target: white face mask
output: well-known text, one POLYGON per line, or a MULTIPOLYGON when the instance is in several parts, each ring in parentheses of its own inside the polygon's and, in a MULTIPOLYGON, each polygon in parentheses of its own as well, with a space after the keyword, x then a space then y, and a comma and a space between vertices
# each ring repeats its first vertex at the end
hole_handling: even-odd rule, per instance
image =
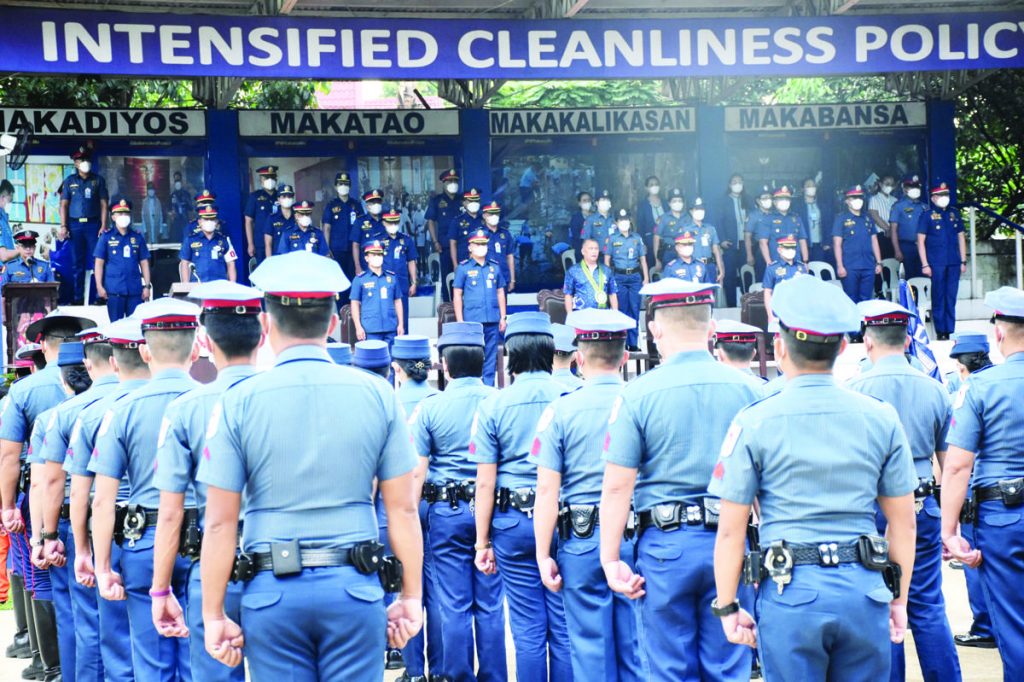
POLYGON ((705 216, 705 211, 702 209, 696 209, 690 212, 692 216, 695 221, 702 221, 705 216))
POLYGON ((488 249, 487 245, 474 245, 470 247, 470 254, 476 258, 481 259, 485 258, 488 252, 488 249))
POLYGON ((174 184, 175 191, 176 190, 178 190, 182 189, 182 184, 180 181, 176 181, 174 184))
POLYGON ((459 187, 458 183, 453 182, 445 184, 445 190, 450 194, 454 195, 458 191, 459 187))
POLYGON ((294 197, 280 197, 278 200, 280 206, 287 208, 293 207, 294 202, 294 197))
POLYGON ((467 211, 472 214, 476 214, 480 208, 480 202, 467 202, 466 207, 467 211))
POLYGON ((815 198, 817 193, 817 187, 805 187, 804 192, 805 196, 809 198, 815 198))
POLYGON ((906 193, 908 197, 912 200, 918 200, 921 195, 921 188, 912 187, 907 189, 906 193))
POLYGON ((622 221, 618 221, 617 226, 620 232, 625 232, 629 230, 631 222, 627 220, 622 221))
POLYGON ((397 223, 385 223, 385 229, 387 233, 392 236, 397 234, 399 226, 397 223))
POLYGON ((760 207, 764 210, 769 210, 772 205, 772 200, 768 198, 759 200, 760 207))
POLYGON ((201 230, 206 233, 210 233, 216 230, 217 224, 216 220, 200 220, 200 226, 201 230))
POLYGON ((296 219, 297 224, 303 227, 309 227, 312 223, 312 217, 307 215, 299 215, 296 219))
POLYGON ((692 257, 694 250, 694 246, 682 246, 677 249, 677 253, 684 258, 688 258, 692 257))
POLYGON ((81 161, 79 164, 79 168, 82 173, 88 174, 91 169, 91 161, 81 161))
POLYGON ((277 180, 273 178, 265 178, 262 182, 262 187, 267 191, 273 191, 277 186, 277 180))
POLYGON ((500 215, 494 214, 490 214, 484 217, 487 225, 492 226, 497 226, 500 221, 500 215))
POLYGON ((337 185, 336 190, 338 195, 343 198, 348 196, 350 193, 350 186, 346 185, 337 185))
POLYGON ((597 201, 598 210, 605 214, 609 209, 610 211, 611 203, 609 200, 601 199, 597 201))
POLYGON ((648 187, 648 191, 649 195, 657 195, 660 191, 660 186, 658 185, 652 185, 648 187))
POLYGON ((744 187, 743 183, 737 183, 730 184, 730 191, 734 194, 738 194, 742 193, 744 187))
POLYGON ((382 204, 378 202, 372 202, 367 205, 368 212, 372 215, 379 215, 382 211, 382 204))
POLYGON ((947 195, 939 195, 934 198, 935 205, 942 209, 944 209, 948 207, 950 203, 950 197, 947 195))
POLYGON ((780 257, 785 260, 790 261, 794 260, 796 255, 796 250, 792 248, 780 248, 779 253, 780 257))
POLYGON ((674 200, 670 202, 670 209, 675 212, 681 212, 683 208, 683 202, 680 200, 674 200))
POLYGON ((114 220, 116 226, 122 228, 126 228, 130 226, 132 222, 132 219, 130 215, 117 215, 114 220))
POLYGON ((371 254, 366 257, 367 262, 370 267, 377 268, 381 268, 383 261, 383 256, 379 254, 371 254))
POLYGON ((579 205, 582 211, 590 211, 592 208, 592 202, 590 201, 582 201, 579 205))
POLYGON ((886 195, 890 195, 893 190, 894 189, 892 185, 886 184, 881 186, 881 192, 886 195))
POLYGON ((859 211, 863 208, 864 200, 860 198, 850 199, 849 204, 850 208, 855 211, 859 211))
POLYGON ((775 203, 777 209, 781 212, 785 212, 789 210, 791 204, 790 200, 780 200, 775 203))

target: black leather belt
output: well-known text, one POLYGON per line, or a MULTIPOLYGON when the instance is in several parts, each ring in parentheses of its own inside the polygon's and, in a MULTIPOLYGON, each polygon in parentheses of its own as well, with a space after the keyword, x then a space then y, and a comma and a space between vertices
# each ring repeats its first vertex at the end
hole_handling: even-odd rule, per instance
POLYGON ((933 478, 920 478, 918 487, 914 492, 915 499, 922 499, 937 494, 938 488, 933 478))
POLYGON ((686 504, 678 502, 656 505, 651 509, 639 513, 639 528, 641 532, 651 527, 656 527, 664 531, 673 531, 684 525, 691 526, 703 525, 709 528, 717 528, 720 502, 717 498, 703 498, 702 504, 686 504))
POLYGON ((844 563, 860 563, 860 557, 858 551, 857 543, 838 544, 834 543, 822 543, 817 545, 811 544, 797 544, 787 545, 793 556, 793 565, 811 565, 832 566, 844 563))
MULTIPOLYGON (((302 568, 334 567, 351 565, 351 549, 300 549, 300 561, 302 568)), ((262 552, 250 555, 255 572, 273 570, 273 552, 262 552)))
POLYGON ((978 503, 997 500, 1006 502, 1007 496, 1020 495, 1024 490, 1024 485, 1019 487, 1004 484, 1004 487, 996 486, 976 487, 973 492, 973 499, 978 503))
POLYGON ((458 502, 473 502, 475 498, 475 480, 465 481, 446 481, 442 483, 424 483, 422 493, 422 499, 431 504, 439 502, 446 502, 453 503, 457 508, 458 502))
POLYGON ((535 503, 536 491, 534 488, 519 488, 515 489, 505 488, 500 488, 496 490, 496 504, 503 513, 510 507, 526 514, 532 516, 535 503))
POLYGON ((637 267, 635 268, 627 268, 623 269, 617 268, 614 269, 615 274, 622 275, 630 275, 639 273, 641 270, 641 268, 637 267))

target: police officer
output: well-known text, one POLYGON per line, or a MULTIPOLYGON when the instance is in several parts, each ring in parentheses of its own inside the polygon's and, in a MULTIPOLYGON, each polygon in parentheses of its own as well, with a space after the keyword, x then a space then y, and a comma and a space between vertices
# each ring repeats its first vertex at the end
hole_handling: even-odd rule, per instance
POLYGON ((985 304, 994 310, 995 337, 998 349, 1006 362, 971 374, 961 388, 954 402, 942 483, 942 538, 947 552, 971 568, 980 566, 980 577, 991 615, 993 631, 1003 663, 1004 678, 1016 678, 1024 668, 1024 598, 1014 577, 1019 571, 1019 558, 1024 550, 1024 521, 1018 510, 1024 485, 1024 464, 1019 455, 1024 447, 1024 435, 1018 423, 1020 401, 1024 395, 1024 292, 1016 288, 1004 287, 986 295, 985 304), (972 487, 975 542, 974 547, 957 532, 969 483, 972 487))
POLYGON ((434 251, 441 255, 440 262, 440 284, 443 298, 447 302, 449 298, 449 293, 445 285, 447 274, 454 271, 454 267, 450 268, 449 259, 442 251, 443 247, 442 240, 447 245, 447 231, 452 222, 462 212, 462 202, 458 195, 460 179, 455 169, 449 169, 444 171, 439 175, 439 179, 443 186, 443 191, 431 197, 425 215, 426 224, 432 240, 434 251))
POLYGON ((755 274, 762 276, 767 263, 764 259, 763 252, 755 241, 760 239, 758 235, 767 233, 770 229, 773 219, 773 207, 772 190, 765 184, 756 200, 756 208, 750 212, 744 232, 744 244, 746 255, 746 264, 750 266, 756 266, 755 274))
POLYGON ((921 216, 928 208, 921 200, 921 181, 919 175, 907 175, 902 180, 903 196, 891 208, 889 216, 891 238, 895 256, 903 264, 905 280, 921 276, 921 262, 917 247, 917 231, 921 216))
POLYGON ((806 264, 796 259, 797 239, 794 234, 780 235, 776 241, 778 258, 766 268, 762 282, 766 309, 769 319, 773 319, 771 308, 771 300, 775 287, 781 282, 792 278, 798 274, 807 274, 808 270, 806 264))
POLYGON ((715 455, 733 415, 758 397, 752 383, 737 372, 716 362, 707 349, 714 330, 711 313, 717 286, 667 278, 646 286, 641 293, 649 297, 648 327, 663 361, 658 367, 628 384, 611 407, 604 447, 604 476, 600 508, 600 559, 609 588, 634 600, 646 594, 640 605, 643 650, 650 669, 650 678, 659 680, 748 679, 751 668, 751 654, 730 646, 707 610, 712 598, 712 551, 719 501, 706 493, 715 455), (636 573, 621 555, 622 535, 628 524, 635 489, 635 507, 639 514, 636 573))
MULTIPOLYGON (((216 195, 208 189, 204 189, 194 197, 196 218, 189 222, 183 235, 183 239, 187 236, 198 234, 202 232, 199 222, 200 221, 199 214, 200 210, 205 206, 216 206, 216 195)), ((219 224, 222 222, 218 219, 219 224)))
POLYGON ((332 362, 324 349, 326 334, 337 324, 333 296, 349 283, 334 261, 301 251, 269 259, 253 272, 252 283, 265 292, 267 312, 263 320, 277 365, 228 389, 213 410, 197 480, 207 485, 206 525, 201 562, 207 652, 233 668, 242 662, 243 646, 254 679, 374 680, 383 677, 383 657, 366 654, 390 646, 401 647, 421 628, 422 543, 413 490, 415 460, 401 407, 393 391, 381 380, 332 362), (392 549, 402 565, 401 596, 385 613, 373 500, 375 478, 386 508, 392 549), (242 489, 247 495, 242 550, 250 560, 242 595, 242 628, 225 614, 225 593, 234 560, 242 489), (338 443, 345 443, 346 457, 336 457, 338 443), (281 458, 282 447, 294 453, 287 461, 281 458), (313 414, 310 403, 322 407, 313 414))
POLYGON ((182 243, 179 253, 179 273, 182 282, 206 282, 220 280, 237 281, 237 255, 228 237, 219 228, 217 207, 212 204, 205 204, 198 209, 199 221, 199 234, 183 236, 182 243))
MULTIPOLYGON (((649 278, 646 257, 646 247, 641 236, 633 231, 629 211, 623 208, 617 211, 615 218, 616 232, 607 238, 603 249, 605 264, 614 270, 620 311, 638 321, 640 313, 640 288, 648 282, 649 278)), ((635 326, 627 338, 627 349, 634 352, 639 351, 638 342, 638 330, 635 326)))
MULTIPOLYGON (((195 333, 199 308, 181 299, 163 298, 140 306, 137 314, 146 343, 140 349, 140 356, 150 367, 153 377, 147 384, 127 395, 109 409, 99 427, 88 469, 96 474, 92 513, 96 581, 100 597, 106 600, 126 600, 132 637, 132 658, 136 676, 143 679, 190 677, 189 642, 161 637, 153 624, 151 599, 167 597, 173 591, 180 602, 186 601, 189 561, 180 556, 176 558, 169 587, 158 592, 150 592, 154 569, 155 538, 160 492, 153 481, 157 466, 155 445, 159 446, 164 414, 170 402, 198 385, 188 374, 189 367, 198 356, 195 333), (128 479, 131 488, 127 510, 121 529, 116 529, 115 504, 123 477, 128 479), (111 548, 115 530, 123 535, 121 563, 123 574, 113 571, 111 548)), ((185 495, 185 507, 197 514, 194 490, 185 495)))
POLYGON ((766 381, 762 376, 755 374, 751 366, 757 351, 758 335, 765 333, 760 328, 732 320, 723 319, 715 322, 714 346, 717 352, 716 354, 720 362, 737 370, 750 379, 760 393, 766 381))
POLYGON ((673 277, 693 282, 713 283, 710 278, 710 272, 705 264, 695 259, 694 255, 695 251, 696 238, 693 232, 685 231, 675 237, 675 252, 677 257, 669 261, 662 270, 663 277, 673 277))
MULTIPOLYGON (((254 374, 256 357, 263 336, 258 317, 261 311, 261 295, 257 290, 230 282, 214 281, 198 285, 190 293, 190 297, 201 301, 203 325, 211 354, 218 371, 216 380, 182 394, 167 406, 158 446, 154 484, 160 491, 159 515, 154 542, 156 549, 151 586, 153 627, 164 637, 188 637, 191 671, 195 680, 244 680, 244 669, 222 666, 205 651, 200 572, 198 561, 206 496, 205 486, 194 480, 204 448, 207 425, 215 405, 225 391, 254 374), (170 588, 178 553, 185 554, 191 561, 187 585, 187 600, 183 607, 170 588), (185 494, 194 491, 197 510, 191 513, 185 512, 185 494)), ((229 617, 239 618, 241 585, 236 583, 228 587, 226 606, 229 617)))
POLYGON ((350 296, 351 313, 358 340, 372 339, 385 341, 390 346, 396 334, 404 334, 403 319, 404 310, 398 286, 398 279, 394 273, 383 269, 384 248, 380 240, 366 242, 364 249, 367 255, 368 268, 354 279, 350 296))
MULTIPOLYGON (((537 566, 543 583, 552 593, 563 593, 574 680, 639 680, 644 678, 639 655, 638 617, 634 603, 623 594, 613 593, 604 581, 599 559, 599 536, 595 533, 604 467, 599 456, 607 430, 607 417, 622 388, 621 368, 628 359, 624 343, 634 320, 617 311, 588 309, 571 313, 566 320, 576 333, 578 363, 588 378, 585 386, 553 401, 540 416, 528 462, 537 465, 537 489, 534 522, 537 566), (558 528, 557 559, 551 553, 556 524, 558 528)), ((635 549, 635 528, 629 528, 620 542, 620 553, 631 562, 635 549)))
POLYGON ((596 204, 597 212, 590 215, 584 223, 582 234, 582 240, 595 239, 599 245, 603 245, 607 237, 611 236, 616 230, 614 217, 612 213, 612 197, 609 190, 605 189, 598 192, 596 204))
MULTIPOLYGON (((357 198, 351 197, 352 182, 347 172, 338 172, 333 183, 338 196, 325 204, 321 221, 321 228, 324 233, 333 257, 347 274, 354 272, 349 236, 350 231, 357 218, 362 212, 362 208, 357 198)), ((347 303, 348 296, 343 294, 342 304, 347 303)))
POLYGON ((447 233, 447 241, 453 269, 469 257, 469 239, 472 234, 487 227, 480 212, 481 206, 481 200, 479 190, 472 188, 463 193, 463 212, 455 218, 449 225, 447 233))
POLYGON ((964 333, 954 335, 954 344, 949 352, 949 356, 956 364, 957 369, 945 375, 947 391, 953 396, 958 392, 964 380, 970 375, 993 364, 989 356, 990 347, 987 335, 983 334, 968 334, 964 333))
POLYGON ((570 268, 566 273, 563 285, 564 301, 567 314, 575 310, 587 308, 607 308, 618 309, 618 288, 614 274, 609 266, 598 262, 601 249, 597 239, 586 238, 580 248, 584 259, 570 268))
POLYGON ((714 225, 704 223, 706 210, 702 197, 697 197, 690 209, 690 214, 692 223, 687 229, 696 237, 695 250, 695 258, 707 267, 709 281, 721 284, 724 276, 724 266, 718 233, 714 225))
POLYGON ((791 212, 792 194, 788 186, 783 185, 773 193, 773 201, 774 213, 768 218, 760 222, 761 230, 757 237, 761 254, 764 262, 769 264, 778 260, 777 241, 780 236, 791 234, 796 235, 799 243, 802 262, 808 262, 808 247, 806 227, 798 214, 791 212))
POLYGON ((655 268, 660 270, 666 262, 673 259, 673 248, 676 238, 684 231, 691 219, 689 215, 684 214, 685 200, 682 191, 676 187, 669 191, 668 201, 669 211, 662 214, 659 218, 655 227, 653 241, 653 246, 655 253, 655 268))
POLYGON ((573 373, 572 367, 576 354, 575 330, 564 324, 552 324, 555 349, 553 364, 552 377, 568 389, 573 390, 583 385, 584 381, 573 373))
POLYGON ((274 212, 263 218, 262 223, 264 257, 268 258, 272 255, 278 255, 282 235, 296 225, 295 200, 294 188, 290 185, 284 183, 278 190, 276 196, 276 203, 274 212))
POLYGON ((922 265, 922 273, 931 279, 932 285, 931 293, 934 324, 938 340, 947 340, 955 328, 956 316, 956 304, 960 275, 966 272, 966 246, 963 222, 958 208, 949 208, 950 198, 949 186, 944 182, 939 182, 931 190, 931 206, 921 213, 917 228, 917 249, 922 265))
POLYGON ((275 206, 277 199, 278 170, 276 166, 269 165, 257 168, 256 173, 259 179, 260 187, 249 193, 244 211, 245 219, 244 227, 247 241, 248 255, 261 261, 266 253, 266 247, 258 248, 257 244, 266 244, 262 236, 265 232, 264 223, 275 211, 275 206))
MULTIPOLYGON (((915 497, 917 540, 913 574, 908 595, 907 614, 924 679, 960 680, 960 668, 942 594, 940 518, 941 513, 936 499, 937 485, 933 475, 933 458, 942 464, 946 454, 946 439, 951 413, 948 395, 939 383, 907 363, 904 352, 911 313, 904 307, 888 301, 872 300, 857 304, 865 324, 864 341, 867 354, 873 364, 873 368, 849 382, 848 388, 888 403, 896 409, 908 439, 918 481, 915 497)), ((902 643, 892 647, 892 680, 904 680, 906 664, 902 643)), ((878 518, 879 532, 884 534, 886 525, 883 518, 878 518)))
MULTIPOLYGON (((123 636, 130 631, 127 603, 98 598, 89 521, 94 474, 88 469, 98 430, 107 411, 117 402, 146 383, 150 376, 149 367, 143 362, 138 349, 145 341, 138 318, 126 318, 102 327, 101 333, 110 345, 112 357, 108 362, 116 371, 119 381, 114 391, 82 410, 72 430, 64 468, 71 476, 69 513, 75 548, 74 568, 76 582, 92 590, 96 603, 99 626, 99 651, 103 666, 104 679, 110 682, 134 682, 135 678, 132 657, 131 638, 123 636)), ((111 569, 116 573, 122 573, 122 548, 115 543, 111 548, 111 569)), ((127 503, 129 492, 128 482, 123 479, 117 493, 117 503, 127 503)))
POLYGON ((416 295, 418 251, 412 236, 399 231, 402 216, 400 212, 394 209, 383 214, 383 222, 385 233, 381 241, 384 248, 384 269, 395 273, 398 283, 398 292, 403 305, 403 329, 409 329, 409 298, 416 295))
POLYGON ((836 216, 832 230, 837 275, 841 280, 846 295, 856 303, 873 298, 875 274, 881 274, 881 260, 876 227, 873 221, 864 209, 864 191, 860 185, 854 185, 845 192, 845 209, 836 216))
MULTIPOLYGON (((486 575, 474 569, 476 531, 472 507, 475 467, 469 458, 470 435, 476 406, 496 392, 482 383, 484 337, 481 325, 476 322, 444 323, 438 343, 438 351, 447 382, 445 391, 423 399, 410 414, 409 421, 424 480, 422 499, 427 508, 426 554, 434 566, 433 590, 440 617, 438 621, 444 645, 443 663, 431 664, 431 679, 445 675, 454 680, 506 680, 504 597, 500 576, 486 575), (474 651, 480 666, 474 676, 474 651)), ((407 670, 418 671, 406 655, 407 670)))
POLYGON ((456 268, 453 290, 453 305, 457 321, 472 321, 482 323, 485 341, 484 352, 484 366, 482 378, 485 385, 494 386, 499 337, 505 330, 506 305, 505 282, 498 264, 487 259, 489 238, 486 229, 480 229, 469 237, 470 258, 464 261, 456 268))
POLYGON ((830 228, 833 221, 831 201, 820 201, 818 184, 814 178, 808 178, 804 180, 801 198, 797 203, 797 211, 806 228, 809 246, 809 260, 805 262, 816 261, 826 262, 834 267, 833 249, 830 228))
POLYGON ((80 146, 70 155, 77 171, 65 178, 61 186, 60 217, 62 229, 69 230, 74 248, 74 304, 79 305, 83 304, 84 297, 85 273, 89 268, 99 234, 107 230, 108 196, 107 186, 104 178, 92 172, 92 152, 87 146, 80 146))
POLYGON ((96 244, 94 252, 98 297, 106 299, 109 318, 112 322, 131 315, 142 301, 149 300, 152 289, 150 274, 150 255, 144 234, 133 229, 131 225, 132 203, 123 198, 111 209, 116 229, 106 232, 96 244))
POLYGON ((366 261, 361 249, 367 241, 381 240, 387 235, 382 222, 383 204, 383 195, 379 189, 374 189, 367 192, 362 197, 367 211, 358 217, 350 229, 349 236, 356 274, 361 274, 366 267, 366 261))
POLYGON ((910 449, 895 410, 882 402, 838 387, 832 375, 833 362, 847 345, 843 335, 860 329, 862 319, 854 303, 834 286, 808 275, 785 281, 776 289, 775 308, 782 329, 775 343, 775 354, 788 380, 782 391, 739 412, 723 441, 707 492, 722 497, 715 563, 717 597, 710 607, 731 643, 758 647, 765 678, 883 680, 889 677, 892 657, 889 642, 901 643, 907 628, 906 606, 915 553, 914 491, 918 484, 910 449), (758 583, 758 626, 736 599, 744 558, 751 505, 756 496, 760 504, 760 549, 764 560, 751 563, 749 580, 758 583), (888 524, 888 542, 874 535, 876 500, 888 524), (800 423, 799 433, 785 425, 800 423), (902 567, 902 577, 892 564, 902 567))
POLYGON ((506 593, 516 661, 517 677, 542 682, 572 679, 569 645, 562 596, 544 589, 534 560, 535 542, 531 519, 535 503, 536 468, 526 457, 534 448, 535 427, 548 404, 564 392, 563 387, 550 376, 554 346, 549 315, 541 312, 524 312, 510 316, 506 336, 510 373, 516 378, 513 384, 479 404, 470 435, 468 460, 477 464, 475 500, 476 508, 475 566, 487 575, 500 575, 506 593))
POLYGON ((352 348, 348 343, 340 342, 329 342, 326 346, 327 353, 335 364, 348 366, 352 364, 352 348))
POLYGON ((183 184, 182 172, 175 171, 173 175, 173 186, 170 198, 171 215, 173 231, 172 238, 186 239, 188 235, 187 226, 191 219, 193 201, 183 184))
POLYGON ((303 200, 294 206, 295 218, 295 224, 282 233, 277 245, 277 253, 286 253, 298 250, 304 250, 326 257, 330 254, 326 237, 318 227, 313 226, 312 214, 314 206, 313 202, 303 200))
POLYGON ((508 229, 501 225, 501 214, 502 208, 498 202, 492 200, 489 204, 485 205, 482 210, 485 224, 489 233, 489 246, 488 255, 489 259, 498 262, 508 285, 507 289, 511 293, 515 288, 515 241, 508 229))
POLYGON ((20 229, 13 237, 19 257, 11 260, 4 264, 0 281, 0 286, 10 283, 19 283, 54 282, 55 278, 51 265, 47 260, 34 257, 38 237, 29 229, 20 229))

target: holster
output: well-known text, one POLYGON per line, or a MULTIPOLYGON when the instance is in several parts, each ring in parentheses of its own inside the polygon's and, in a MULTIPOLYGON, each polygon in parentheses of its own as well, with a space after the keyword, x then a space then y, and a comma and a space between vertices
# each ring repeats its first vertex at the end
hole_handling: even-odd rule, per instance
POLYGON ((718 498, 706 497, 702 500, 703 506, 704 524, 707 529, 717 529, 719 521, 719 517, 721 505, 721 501, 718 498))
POLYGON ((961 509, 959 520, 961 524, 969 525, 973 525, 977 518, 977 506, 976 497, 966 498, 961 509))
POLYGON ((184 513, 179 542, 179 555, 185 558, 198 559, 201 553, 202 537, 202 532, 199 526, 199 509, 195 508, 185 508, 184 513))
POLYGON ((559 508, 557 522, 557 529, 558 535, 561 540, 567 540, 571 535, 572 529, 572 525, 570 507, 566 504, 562 504, 559 508))
POLYGON ((764 569, 762 555, 759 549, 757 550, 752 549, 744 558, 742 573, 742 579, 744 584, 749 585, 755 585, 763 582, 764 574, 764 569))
POLYGON ((501 512, 507 512, 510 505, 511 491, 507 488, 501 488, 497 490, 496 505, 501 512))
POLYGON ((232 570, 231 582, 249 582, 255 575, 255 566, 251 558, 245 553, 239 550, 236 555, 232 570))
POLYGON ((882 576, 885 583, 892 594, 893 599, 899 598, 901 594, 901 587, 902 569, 900 565, 894 562, 889 562, 882 572, 882 576))
POLYGON ((451 509, 458 509, 461 496, 461 486, 454 481, 448 481, 445 485, 448 501, 451 509))
POLYGON ((598 507, 595 505, 576 505, 571 508, 571 525, 573 534, 577 537, 584 539, 592 537, 598 521, 598 507))
POLYGON ((383 557, 379 572, 379 576, 383 589, 389 593, 396 593, 400 591, 402 587, 403 568, 402 564, 398 558, 392 555, 383 557))
POLYGON ((376 541, 367 541, 356 545, 352 547, 350 556, 353 565, 359 573, 366 575, 370 575, 376 573, 380 570, 384 556, 384 545, 376 541))
POLYGON ((422 498, 429 503, 433 503, 437 501, 438 492, 436 484, 425 482, 422 489, 422 498))
POLYGON ((115 512, 113 532, 113 539, 118 545, 122 545, 125 539, 124 530, 125 520, 128 513, 128 504, 123 502, 115 504, 115 512))

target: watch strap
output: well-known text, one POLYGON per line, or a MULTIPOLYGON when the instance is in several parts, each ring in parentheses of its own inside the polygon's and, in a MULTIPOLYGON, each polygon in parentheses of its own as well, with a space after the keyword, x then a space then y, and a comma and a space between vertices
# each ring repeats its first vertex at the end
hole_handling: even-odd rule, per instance
POLYGON ((740 609, 740 605, 738 600, 734 600, 725 606, 719 607, 716 598, 711 602, 711 611, 713 615, 719 618, 738 613, 740 609))

